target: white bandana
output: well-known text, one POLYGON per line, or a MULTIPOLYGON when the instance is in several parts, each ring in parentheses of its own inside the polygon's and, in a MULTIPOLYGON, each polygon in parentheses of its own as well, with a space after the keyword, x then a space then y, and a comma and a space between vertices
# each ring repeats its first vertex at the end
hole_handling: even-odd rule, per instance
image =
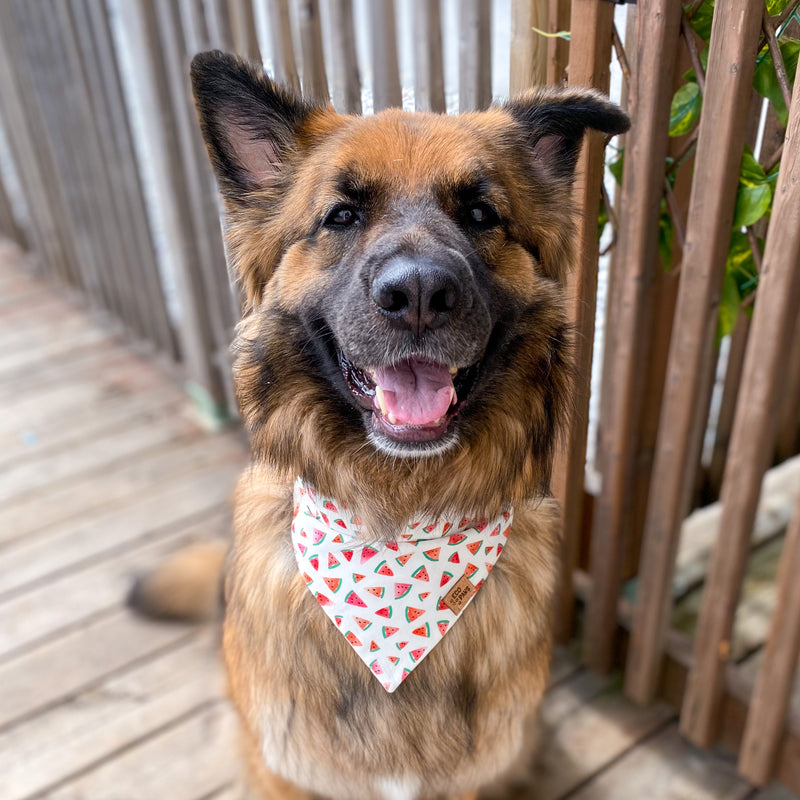
POLYGON ((393 692, 449 630, 483 584, 503 550, 512 523, 513 509, 506 510, 493 520, 462 519, 457 523, 444 519, 410 522, 397 540, 383 543, 362 544, 360 520, 331 499, 321 496, 299 477, 295 483, 292 540, 298 567, 312 595, 388 692, 393 692))

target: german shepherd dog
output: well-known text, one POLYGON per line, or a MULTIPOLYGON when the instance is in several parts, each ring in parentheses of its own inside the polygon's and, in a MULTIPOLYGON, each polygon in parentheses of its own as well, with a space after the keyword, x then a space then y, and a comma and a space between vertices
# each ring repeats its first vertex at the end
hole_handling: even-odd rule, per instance
POLYGON ((616 135, 628 128, 627 115, 594 91, 539 89, 489 111, 450 116, 389 110, 361 119, 301 100, 270 81, 261 68, 217 51, 196 56, 190 70, 201 126, 225 206, 227 255, 244 289, 247 309, 237 331, 235 379, 241 412, 252 441, 253 460, 235 493, 235 540, 227 565, 223 646, 232 697, 243 724, 256 797, 398 800, 469 796, 506 775, 525 755, 526 734, 546 686, 551 652, 551 606, 558 561, 558 511, 548 491, 556 437, 570 405, 569 325, 565 314, 564 281, 574 257, 571 185, 585 129, 616 135), (439 539, 422 539, 425 559, 413 575, 434 590, 459 583, 463 595, 442 596, 415 636, 447 631, 435 646, 415 648, 417 664, 392 685, 382 679, 407 651, 381 641, 426 610, 411 581, 396 581, 406 551, 418 547, 410 520, 444 521, 439 539), (345 556, 359 562, 346 601, 357 607, 351 631, 329 607, 340 580, 332 570, 320 593, 311 574, 325 554, 335 570, 345 556), (495 562, 468 538, 514 513, 495 562), (324 509, 347 510, 341 526, 355 525, 354 539, 334 537, 324 509), (412 593, 394 604, 361 573, 387 575, 388 594, 412 593), (383 670, 358 652, 355 642, 386 653, 383 670), (484 559, 467 566, 456 550, 438 567, 457 542, 484 559), (379 598, 384 627, 364 610, 373 596, 379 598), (308 533, 322 555, 310 556, 300 538, 308 533), (478 568, 492 574, 479 584, 469 578, 478 568), (312 518, 313 527, 296 532, 303 513, 312 518), (318 505, 301 513, 298 504, 312 500, 318 505), (325 535, 340 543, 324 551, 325 535))

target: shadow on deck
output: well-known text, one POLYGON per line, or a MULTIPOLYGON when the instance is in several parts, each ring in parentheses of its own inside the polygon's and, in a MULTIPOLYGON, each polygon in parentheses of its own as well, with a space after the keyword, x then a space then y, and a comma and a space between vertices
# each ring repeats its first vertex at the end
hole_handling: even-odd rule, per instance
MULTIPOLYGON (((133 616, 123 604, 133 576, 188 542, 226 533, 230 522, 229 494, 248 455, 240 437, 232 431, 209 435, 193 419, 189 403, 166 372, 128 348, 90 316, 23 272, 17 252, 0 245, 0 605, 0 796, 5 800, 40 798, 108 800, 232 800, 239 797, 234 716, 224 697, 216 627, 152 623, 133 616)), ((640 710, 621 696, 617 681, 584 671, 567 651, 558 651, 542 715, 543 736, 534 792, 518 795, 544 800, 563 798, 704 800, 708 798, 783 800, 792 796, 780 788, 756 792, 736 776, 733 761, 700 753, 680 740, 673 712, 663 704, 640 710)))

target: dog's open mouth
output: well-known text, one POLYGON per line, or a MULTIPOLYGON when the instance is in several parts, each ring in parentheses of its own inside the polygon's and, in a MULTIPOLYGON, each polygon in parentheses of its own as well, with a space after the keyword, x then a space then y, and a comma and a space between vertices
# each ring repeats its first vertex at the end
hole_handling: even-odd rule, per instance
POLYGON ((338 357, 343 376, 353 396, 362 407, 372 412, 372 426, 375 431, 395 441, 404 443, 431 442, 442 438, 447 432, 473 384, 477 365, 463 369, 418 358, 408 358, 391 365, 371 368, 357 367, 339 350, 338 357))

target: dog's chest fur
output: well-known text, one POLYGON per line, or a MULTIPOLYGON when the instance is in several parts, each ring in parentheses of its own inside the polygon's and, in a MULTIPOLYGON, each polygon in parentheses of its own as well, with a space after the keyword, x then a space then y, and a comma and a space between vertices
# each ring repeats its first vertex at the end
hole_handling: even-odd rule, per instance
POLYGON ((423 797, 464 791, 505 771, 516 760, 546 682, 551 639, 546 621, 555 581, 556 507, 549 501, 516 510, 514 526, 502 558, 481 592, 447 636, 392 696, 386 693, 314 601, 298 573, 289 538, 291 519, 290 486, 273 484, 263 469, 255 468, 243 477, 237 496, 237 538, 229 572, 225 649, 235 702, 250 711, 246 720, 250 735, 257 739, 266 767, 295 783, 330 798, 375 797, 423 797))

